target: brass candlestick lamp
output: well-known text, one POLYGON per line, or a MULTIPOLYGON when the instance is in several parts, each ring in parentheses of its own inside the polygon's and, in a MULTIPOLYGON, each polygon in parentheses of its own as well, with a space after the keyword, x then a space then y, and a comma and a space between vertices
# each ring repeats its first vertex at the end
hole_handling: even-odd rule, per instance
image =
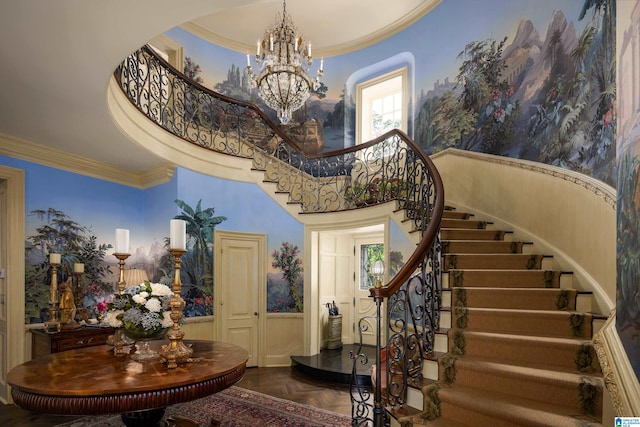
POLYGON ((87 321, 89 317, 88 311, 83 305, 83 298, 82 277, 84 273, 84 263, 74 263, 74 274, 76 277, 75 296, 75 304, 76 310, 75 317, 75 321, 79 323, 83 321, 87 321))
POLYGON ((160 351, 160 354, 166 362, 168 368, 176 368, 178 364, 189 362, 193 351, 191 347, 183 343, 184 333, 180 327, 180 322, 183 317, 183 310, 185 303, 181 296, 181 285, 180 272, 181 258, 186 252, 186 224, 184 220, 171 220, 170 239, 170 247, 169 251, 174 258, 174 267, 175 273, 173 285, 173 295, 169 302, 169 306, 171 310, 170 316, 173 322, 172 328, 168 331, 166 335, 170 342, 168 345, 163 345, 160 351))
POLYGON ((118 289, 121 294, 126 286, 126 282, 124 276, 124 272, 125 260, 130 256, 129 251, 129 229, 116 229, 115 239, 116 239, 114 256, 119 260, 119 270, 118 289))
POLYGON ((119 272, 118 287, 119 293, 122 293, 126 287, 126 283, 124 275, 125 260, 131 255, 127 253, 114 253, 114 255, 119 261, 119 272))
POLYGON ((49 311, 49 317, 48 321, 44 322, 44 328, 46 332, 59 332, 61 329, 61 325, 58 319, 58 314, 59 304, 58 295, 57 272, 58 267, 61 261, 61 255, 56 253, 51 253, 49 256, 49 263, 51 267, 51 281, 50 286, 49 311))
POLYGON ((187 251, 183 249, 170 249, 169 251, 174 258, 175 262, 175 275, 173 285, 174 296, 169 300, 169 306, 171 310, 170 316, 173 321, 173 325, 166 335, 170 342, 168 345, 163 345, 160 351, 161 356, 165 359, 168 368, 176 368, 178 364, 188 362, 194 350, 182 342, 185 334, 180 327, 180 322, 183 317, 183 310, 185 303, 180 294, 181 290, 180 270, 181 258, 187 251))

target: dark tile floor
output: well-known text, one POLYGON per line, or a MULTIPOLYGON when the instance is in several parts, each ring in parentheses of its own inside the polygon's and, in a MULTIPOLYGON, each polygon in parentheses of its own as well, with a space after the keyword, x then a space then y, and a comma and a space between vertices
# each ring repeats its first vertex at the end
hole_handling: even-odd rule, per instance
MULTIPOLYGON (((318 354, 310 356, 291 356, 293 367, 310 376, 327 381, 344 384, 350 384, 352 371, 354 366, 354 360, 351 358, 350 353, 356 354, 358 349, 356 345, 345 345, 340 349, 329 350, 325 349, 318 354)), ((356 360, 356 374, 359 384, 367 386, 371 384, 370 376, 372 363, 375 363, 375 347, 367 346, 362 346, 362 354, 366 355, 366 359, 367 363, 361 363, 361 359, 356 360)))

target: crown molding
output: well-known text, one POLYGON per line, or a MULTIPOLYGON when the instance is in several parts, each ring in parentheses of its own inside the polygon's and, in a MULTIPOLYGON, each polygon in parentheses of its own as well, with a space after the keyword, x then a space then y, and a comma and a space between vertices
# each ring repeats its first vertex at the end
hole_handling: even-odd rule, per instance
POLYGON ((164 163, 140 172, 136 172, 106 163, 97 161, 18 138, 10 135, 0 134, 0 154, 19 159, 79 174, 128 186, 143 189, 170 181, 177 166, 169 163, 164 163))

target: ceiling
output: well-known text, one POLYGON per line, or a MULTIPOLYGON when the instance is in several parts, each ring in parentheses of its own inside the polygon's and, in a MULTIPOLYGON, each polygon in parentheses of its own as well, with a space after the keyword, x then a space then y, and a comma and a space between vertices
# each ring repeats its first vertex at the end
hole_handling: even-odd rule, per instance
MULTIPOLYGON (((135 173, 151 169, 165 161, 124 136, 113 121, 107 108, 106 90, 113 71, 123 58, 156 36, 178 25, 223 46, 244 52, 255 48, 256 40, 282 9, 282 2, 272 0, 109 0, 22 0, 4 2, 0 22, 0 137, 0 153, 29 160, 40 157, 45 160, 52 153, 60 154, 72 163, 80 160, 135 173)), ((398 2, 383 0, 325 0, 310 8, 307 0, 289 0, 286 6, 300 32, 313 43, 314 56, 330 56, 358 49, 376 42, 411 24, 438 4, 441 0, 405 0, 398 2)))

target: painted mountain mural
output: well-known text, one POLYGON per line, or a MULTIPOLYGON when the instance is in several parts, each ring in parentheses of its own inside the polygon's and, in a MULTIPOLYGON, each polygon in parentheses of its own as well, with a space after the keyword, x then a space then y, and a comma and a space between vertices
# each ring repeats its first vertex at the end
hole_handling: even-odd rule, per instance
MULTIPOLYGON (((608 8, 593 11, 591 22, 578 37, 574 24, 568 21, 562 11, 555 10, 543 38, 530 20, 522 20, 513 41, 489 39, 469 42, 457 57, 462 62, 454 82, 438 85, 419 100, 415 125, 415 139, 429 154, 451 147, 537 161, 577 171, 597 178, 611 185, 615 183, 615 147, 614 140, 615 118, 615 68, 609 64, 615 64, 615 24, 608 8)), ((582 9, 579 20, 587 17, 587 10, 582 9)))

